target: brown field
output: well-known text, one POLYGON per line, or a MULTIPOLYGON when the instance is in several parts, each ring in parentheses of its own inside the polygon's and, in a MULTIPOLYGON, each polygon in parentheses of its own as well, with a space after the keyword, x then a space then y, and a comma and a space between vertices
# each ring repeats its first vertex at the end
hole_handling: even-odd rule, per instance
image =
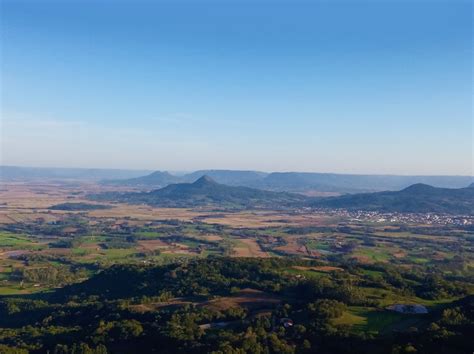
POLYGON ((194 250, 189 248, 188 246, 180 244, 172 244, 173 247, 165 250, 161 253, 167 254, 171 254, 188 255, 195 255, 198 253, 194 250))
POLYGON ((183 221, 191 221, 201 213, 187 209, 169 208, 156 208, 140 205, 115 204, 113 209, 94 210, 88 213, 91 217, 106 218, 127 218, 136 219, 142 221, 149 221, 160 220, 175 219, 183 221))
POLYGON ((190 305, 194 303, 192 301, 181 298, 173 298, 175 299, 171 299, 168 301, 164 301, 162 302, 145 304, 131 305, 129 307, 131 311, 143 313, 147 312, 151 312, 159 309, 165 307, 179 306, 190 305))
POLYGON ((10 224, 13 223, 30 222, 34 222, 42 219, 47 222, 60 220, 62 216, 61 212, 55 213, 57 214, 42 212, 38 212, 26 209, 25 210, 11 209, 7 209, 5 210, 0 210, 0 223, 10 224))
POLYGON ((312 270, 322 272, 345 271, 344 270, 344 269, 339 267, 329 266, 316 266, 312 267, 298 266, 294 266, 291 268, 298 270, 312 270))
MULTIPOLYGON (((56 204, 68 202, 82 202, 90 204, 96 203, 85 198, 87 194, 95 193, 113 190, 129 190, 131 189, 117 186, 106 186, 90 183, 78 183, 66 184, 46 182, 44 183, 6 183, 4 188, 0 190, 0 223, 32 222, 42 219, 47 222, 61 220, 65 215, 73 213, 82 213, 94 218, 114 219, 118 222, 126 221, 131 225, 141 226, 145 223, 153 221, 175 219, 186 222, 199 221, 211 224, 218 224, 236 228, 259 228, 285 226, 333 225, 334 221, 332 217, 323 215, 268 211, 214 212, 203 209, 163 208, 156 208, 144 205, 131 205, 119 203, 110 203, 102 202, 98 203, 112 205, 111 209, 84 211, 69 211, 49 210, 48 208, 56 204)), ((208 235, 207 239, 213 241, 219 240, 217 235, 208 235)))
POLYGON ((225 213, 220 215, 216 218, 213 218, 212 215, 202 219, 202 221, 211 224, 216 224, 229 226, 235 228, 255 228, 287 225, 286 219, 280 215, 279 216, 275 215, 273 219, 269 220, 269 213, 239 212, 237 213, 225 213))
POLYGON ((7 259, 13 256, 18 256, 24 254, 32 253, 32 251, 30 250, 15 250, 11 251, 0 251, 0 259, 7 259))
POLYGON ((43 219, 47 222, 60 220, 64 215, 72 213, 79 213, 79 211, 69 211, 49 210, 48 208, 54 205, 67 202, 82 202, 90 204, 111 204, 112 209, 97 210, 85 212, 89 217, 106 218, 121 220, 126 220, 132 225, 140 225, 148 221, 171 219, 177 219, 183 221, 191 221, 202 213, 185 209, 161 208, 154 208, 142 205, 115 204, 102 202, 98 203, 84 198, 86 194, 110 190, 110 187, 106 187, 90 184, 67 185, 50 183, 46 184, 7 183, 4 188, 0 190, 0 223, 8 223, 31 222, 43 219))
POLYGON ((394 253, 393 252, 393 257, 400 259, 406 257, 406 253, 403 251, 399 251, 394 253))
POLYGON ((282 302, 282 300, 276 296, 254 289, 243 289, 234 295, 221 297, 206 301, 200 301, 193 298, 176 298, 161 302, 147 304, 131 305, 130 310, 138 312, 150 312, 165 307, 171 307, 189 305, 193 304, 193 305, 205 307, 215 310, 225 310, 231 308, 244 307, 250 310, 253 310, 272 307, 282 302))
POLYGON ((246 212, 228 213, 220 213, 217 217, 213 218, 212 215, 207 215, 201 219, 205 223, 225 225, 235 228, 259 228, 285 226, 298 226, 321 225, 330 225, 334 220, 330 217, 313 214, 299 214, 282 212, 266 211, 260 211, 256 212, 244 211, 246 212))
POLYGON ((221 297, 199 304, 202 306, 217 310, 223 310, 234 307, 245 307, 249 309, 268 308, 270 304, 273 306, 281 302, 281 299, 275 296, 258 290, 252 289, 243 289, 236 294, 232 296, 221 297))
POLYGON ((8 223, 31 222, 42 219, 47 222, 60 220, 63 215, 69 213, 65 211, 56 211, 48 210, 48 208, 54 205, 67 202, 86 202, 91 204, 95 203, 84 199, 83 193, 86 189, 89 194, 98 188, 93 185, 69 185, 49 183, 45 184, 32 183, 28 184, 24 183, 7 183, 4 188, 0 190, 0 223, 8 223))
POLYGON ((6 210, 5 213, 3 213, 0 208, 0 224, 9 224, 17 222, 9 216, 8 217, 6 210))
POLYGON ((142 241, 138 241, 139 247, 139 249, 152 251, 153 250, 164 248, 168 247, 169 245, 159 240, 140 240, 142 241))
POLYGON ((200 238, 204 239, 208 241, 219 241, 223 239, 221 236, 217 235, 201 235, 196 237, 196 238, 200 238))
POLYGON ((81 244, 81 248, 92 251, 94 250, 98 251, 102 249, 102 247, 97 243, 87 243, 82 245, 81 244))
POLYGON ((269 257, 269 253, 262 251, 256 240, 252 239, 239 239, 239 244, 233 248, 234 252, 233 257, 253 257, 264 258, 269 257))
POLYGON ((307 252, 307 248, 302 245, 298 243, 298 237, 293 237, 289 238, 286 238, 287 245, 276 247, 275 250, 290 254, 301 255, 299 256, 306 254, 307 252))
POLYGON ((5 203, 7 209, 30 209, 35 208, 37 209, 46 208, 50 206, 64 201, 69 193, 69 191, 61 190, 61 186, 52 184, 53 185, 42 186, 40 190, 36 184, 11 183, 6 185, 4 189, 0 190, 0 204, 5 203))

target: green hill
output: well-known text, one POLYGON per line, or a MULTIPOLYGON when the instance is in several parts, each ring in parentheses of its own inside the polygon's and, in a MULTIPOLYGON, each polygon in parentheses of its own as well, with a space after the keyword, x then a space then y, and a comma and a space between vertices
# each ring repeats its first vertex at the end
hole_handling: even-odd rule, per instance
POLYGON ((124 180, 119 179, 111 180, 106 180, 102 181, 103 184, 124 185, 124 186, 151 187, 157 188, 166 186, 170 184, 179 182, 180 178, 169 173, 165 171, 156 171, 148 175, 124 180))
POLYGON ((270 207, 275 209, 295 205, 299 205, 306 202, 308 198, 300 195, 288 193, 273 192, 244 187, 227 186, 216 182, 208 176, 203 176, 193 183, 185 183, 173 184, 161 189, 155 190, 148 192, 124 193, 105 193, 93 196, 91 197, 96 200, 111 200, 132 203, 141 203, 155 206, 168 207, 183 207, 212 206, 238 208, 258 208, 262 207, 266 208, 270 207))
POLYGON ((81 211, 96 210, 109 209, 112 207, 108 205, 95 204, 91 204, 79 202, 80 203, 63 203, 54 205, 48 208, 48 209, 53 210, 76 211, 81 211))
POLYGON ((355 194, 323 199, 313 202, 311 206, 334 208, 342 208, 352 210, 363 210, 387 212, 437 213, 474 215, 474 188, 470 187, 457 189, 438 188, 423 184, 416 184, 400 191, 394 192, 386 192, 355 194))
POLYGON ((184 175, 182 178, 182 182, 190 183, 198 179, 203 176, 208 176, 217 182, 223 184, 233 186, 244 186, 251 187, 255 188, 259 182, 269 174, 257 171, 228 170, 200 170, 184 175))

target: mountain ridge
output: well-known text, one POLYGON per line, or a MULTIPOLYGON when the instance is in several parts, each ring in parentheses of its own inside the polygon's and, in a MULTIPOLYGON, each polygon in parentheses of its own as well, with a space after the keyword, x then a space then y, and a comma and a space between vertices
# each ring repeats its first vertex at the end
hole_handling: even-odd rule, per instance
POLYGON ((167 207, 209 207, 209 206, 241 209, 244 208, 267 208, 271 207, 276 209, 304 204, 309 198, 302 195, 283 192, 274 192, 239 186, 229 186, 218 183, 210 177, 206 175, 201 177, 192 183, 183 183, 171 184, 163 188, 154 190, 147 192, 133 192, 123 193, 109 192, 90 196, 95 200, 109 200, 125 202, 135 204, 142 203, 154 206, 167 207))
POLYGON ((178 183, 181 179, 177 176, 175 176, 166 171, 155 171, 150 174, 143 176, 136 177, 124 180, 118 180, 114 179, 101 181, 102 184, 121 185, 126 186, 133 186, 137 187, 141 186, 148 187, 152 186, 155 187, 164 187, 170 184, 174 183, 178 183))
POLYGON ((321 200, 316 200, 310 204, 315 207, 340 208, 351 210, 359 210, 389 212, 432 213, 458 214, 461 215, 474 215, 474 188, 468 187, 456 189, 448 188, 440 188, 420 183, 412 185, 400 191, 388 191, 372 193, 365 193, 335 197, 331 197, 321 200))
POLYGON ((145 192, 130 192, 126 193, 110 192, 94 195, 91 199, 125 202, 133 204, 147 204, 153 206, 187 208, 209 206, 224 208, 259 208, 272 209, 308 207, 370 211, 412 213, 437 213, 463 215, 474 215, 474 188, 466 187, 458 189, 440 188, 420 183, 412 185, 400 191, 388 191, 369 193, 348 194, 337 197, 318 198, 285 192, 277 192, 238 186, 228 186, 217 182, 206 174, 192 183, 183 183, 171 184, 163 188, 145 192))
POLYGON ((115 181, 114 184, 142 187, 149 190, 175 183, 191 182, 206 174, 219 183, 234 186, 242 186, 273 191, 281 191, 303 193, 310 191, 315 191, 337 193, 351 193, 374 192, 390 190, 400 190, 414 184, 421 183, 447 188, 461 188, 474 182, 474 177, 466 176, 408 176, 386 175, 364 175, 302 172, 276 172, 268 173, 256 171, 240 170, 200 170, 180 176, 170 174, 168 179, 157 180, 152 174, 141 178, 115 181))

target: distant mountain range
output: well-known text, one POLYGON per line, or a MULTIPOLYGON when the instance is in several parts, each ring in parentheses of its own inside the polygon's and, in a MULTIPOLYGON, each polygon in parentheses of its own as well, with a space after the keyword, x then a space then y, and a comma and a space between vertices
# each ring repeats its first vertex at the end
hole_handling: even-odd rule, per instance
POLYGON ((474 183, 468 187, 458 189, 438 188, 423 184, 416 184, 395 193, 390 191, 383 192, 348 195, 317 200, 310 204, 315 207, 336 208, 341 208, 351 210, 361 210, 387 212, 435 213, 474 215, 474 183))
POLYGON ((229 186, 218 183, 208 176, 203 176, 193 183, 186 183, 172 184, 160 189, 147 192, 129 192, 125 193, 109 192, 91 196, 95 200, 103 200, 125 202, 135 204, 145 204, 162 207, 200 207, 209 206, 225 208, 269 208, 278 209, 284 207, 302 205, 309 199, 302 195, 283 192, 275 192, 255 189, 247 187, 235 186, 229 186))
POLYGON ((268 173, 253 171, 209 170, 202 170, 181 176, 172 175, 167 172, 155 172, 149 175, 137 178, 122 180, 104 181, 102 183, 132 186, 149 190, 166 186, 173 183, 191 182, 205 175, 213 178, 216 182, 233 186, 243 186, 274 191, 283 191, 304 193, 310 191, 341 193, 353 193, 395 190, 400 190, 416 183, 422 183, 445 188, 461 188, 474 182, 474 177, 464 176, 408 176, 386 175, 353 175, 321 173, 281 172, 268 173))
POLYGON ((229 186, 218 183, 208 176, 204 176, 192 183, 171 184, 166 187, 148 192, 110 192, 90 196, 94 200, 123 202, 135 204, 147 204, 152 206, 185 208, 209 206, 221 208, 255 208, 278 209, 292 207, 308 207, 386 212, 435 213, 474 215, 474 186, 457 189, 439 188, 423 184, 416 184, 399 191, 391 191, 346 195, 337 197, 321 198, 308 197, 303 195, 285 192, 276 192, 238 186, 229 186))
POLYGON ((279 172, 269 173, 254 171, 224 170, 201 170, 182 175, 177 175, 163 171, 130 170, 63 168, 41 168, 6 166, 0 166, 0 181, 25 181, 42 179, 57 180, 73 180, 100 181, 104 184, 122 186, 128 186, 143 190, 151 190, 161 188, 171 184, 182 183, 190 183, 205 175, 209 176, 218 183, 234 186, 241 186, 272 191, 281 191, 301 193, 319 192, 340 194, 385 191, 397 191, 414 184, 421 183, 443 188, 462 188, 474 182, 474 177, 470 176, 408 176, 386 175, 364 175, 323 173, 279 172))

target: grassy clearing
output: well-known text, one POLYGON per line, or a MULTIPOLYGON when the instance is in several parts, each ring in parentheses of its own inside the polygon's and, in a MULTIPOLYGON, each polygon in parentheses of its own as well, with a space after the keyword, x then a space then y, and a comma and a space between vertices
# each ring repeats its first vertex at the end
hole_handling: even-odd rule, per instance
POLYGON ((234 252, 234 256, 241 257, 268 257, 268 254, 262 250, 258 243, 253 239, 243 239, 239 240, 235 240, 237 245, 233 248, 234 252))
POLYGON ((135 233, 135 235, 141 238, 152 238, 150 239, 157 238, 167 236, 164 234, 159 232, 153 231, 141 231, 143 232, 139 232, 135 233))
POLYGON ((362 316, 361 315, 356 313, 354 310, 350 309, 349 311, 345 312, 342 316, 338 318, 333 320, 333 324, 336 325, 340 325, 359 326, 364 325, 367 321, 366 317, 362 316))
POLYGON ((203 244, 197 240, 195 241, 191 239, 184 239, 180 241, 176 244, 183 245, 184 245, 190 248, 196 248, 200 245, 203 244))
POLYGON ((314 240, 309 240, 308 242, 307 240, 306 247, 307 247, 311 250, 319 250, 328 251, 330 250, 330 246, 329 244, 314 240))
POLYGON ((18 282, 14 284, 7 284, 0 286, 0 296, 4 296, 32 294, 48 290, 50 290, 50 288, 40 287, 35 287, 31 285, 28 285, 20 286, 18 282))
POLYGON ((401 314, 396 312, 385 310, 381 310, 373 308, 368 308, 356 306, 351 306, 348 311, 342 316, 334 320, 334 324, 341 325, 349 325, 355 332, 376 334, 391 334, 393 330, 402 330, 418 324, 424 320, 423 315, 417 315, 401 314))
POLYGON ((14 248, 18 249, 33 248, 37 245, 28 236, 19 234, 14 234, 6 232, 0 232, 0 248, 14 248))
POLYGON ((383 275, 383 273, 379 271, 371 270, 364 269, 362 272, 363 274, 374 277, 382 277, 383 275))
POLYGON ((327 272, 313 270, 311 269, 303 270, 305 269, 296 269, 292 267, 290 267, 285 270, 286 274, 287 273, 295 275, 301 275, 306 277, 307 278, 318 278, 326 276, 328 276, 327 272))
POLYGON ((78 257, 84 256, 90 253, 90 250, 83 248, 75 248, 71 250, 71 251, 74 256, 80 256, 78 257))
POLYGON ((386 262, 390 260, 392 255, 385 250, 384 250, 376 248, 364 248, 362 249, 358 249, 354 254, 355 256, 360 257, 366 258, 372 262, 386 262))
POLYGON ((93 244, 106 241, 109 237, 107 236, 97 236, 93 235, 95 236, 82 236, 80 239, 81 241, 84 245, 89 244, 93 244))
POLYGON ((417 264, 424 264, 429 262, 430 261, 429 259, 418 256, 411 256, 409 257, 408 258, 409 262, 417 264))

